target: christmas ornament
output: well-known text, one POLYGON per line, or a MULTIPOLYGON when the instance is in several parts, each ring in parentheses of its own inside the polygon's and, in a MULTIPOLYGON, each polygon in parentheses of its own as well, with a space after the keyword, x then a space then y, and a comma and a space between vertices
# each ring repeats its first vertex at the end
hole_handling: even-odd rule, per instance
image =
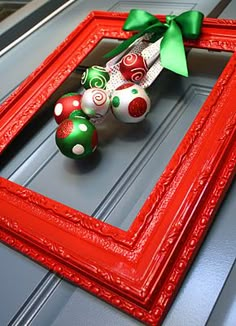
POLYGON ((134 76, 138 77, 138 85, 145 89, 151 85, 156 79, 163 69, 160 60, 160 46, 163 38, 158 39, 156 42, 152 43, 148 42, 150 35, 146 35, 136 40, 132 46, 130 46, 129 53, 125 55, 126 51, 123 52, 110 60, 106 64, 106 70, 109 71, 110 78, 105 89, 111 93, 120 86, 125 83, 130 76, 126 75, 127 71, 123 64, 124 60, 123 59, 129 55, 137 55, 141 60, 145 66, 148 70, 145 73, 141 68, 141 72, 138 68, 137 74, 134 76), (123 73, 122 75, 121 70, 123 73))
POLYGON ((63 121, 58 127, 56 134, 56 143, 61 152, 66 156, 70 158, 76 159, 80 159, 88 156, 93 153, 96 149, 98 144, 98 138, 96 129, 94 125, 88 120, 82 117, 73 117, 75 118, 70 118, 63 121))
POLYGON ((120 63, 120 71, 123 76, 127 81, 138 82, 144 77, 148 70, 148 68, 146 62, 141 54, 137 53, 129 53, 123 57, 120 63))
POLYGON ((97 66, 93 66, 91 67, 86 69, 86 71, 82 74, 81 81, 82 86, 86 89, 92 88, 97 87, 95 88, 100 88, 105 89, 106 87, 106 85, 110 78, 109 74, 104 67, 97 66))
POLYGON ((144 120, 150 109, 151 102, 147 94, 143 88, 133 83, 125 83, 114 91, 111 98, 112 111, 115 117, 119 120, 128 123, 136 123, 144 120))
POLYGON ((54 109, 54 117, 57 123, 58 124, 59 124, 64 120, 70 117, 71 116, 81 116, 86 117, 85 113, 81 110, 81 101, 82 95, 81 95, 77 93, 68 93, 61 97, 56 103, 54 109))
POLYGON ((86 90, 83 95, 81 101, 81 106, 84 113, 89 117, 93 119, 93 121, 101 122, 104 118, 108 111, 110 107, 110 100, 108 92, 102 89, 96 88, 91 88, 87 90, 86 90))

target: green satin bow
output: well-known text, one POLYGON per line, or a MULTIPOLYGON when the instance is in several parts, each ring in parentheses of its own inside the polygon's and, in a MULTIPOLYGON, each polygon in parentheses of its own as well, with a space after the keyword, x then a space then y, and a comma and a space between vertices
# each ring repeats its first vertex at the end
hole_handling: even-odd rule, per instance
POLYGON ((147 33, 152 33, 150 41, 153 42, 163 37, 160 46, 160 53, 162 66, 174 72, 184 76, 188 76, 188 72, 184 47, 183 38, 190 39, 196 39, 200 34, 201 27, 204 16, 200 11, 187 11, 179 15, 180 16, 170 15, 166 16, 166 23, 162 23, 153 15, 143 10, 136 9, 132 9, 129 14, 129 15, 124 24, 123 30, 128 31, 137 31, 139 32, 123 42, 117 47, 105 55, 105 58, 110 58, 117 55, 126 49, 137 39, 147 33))

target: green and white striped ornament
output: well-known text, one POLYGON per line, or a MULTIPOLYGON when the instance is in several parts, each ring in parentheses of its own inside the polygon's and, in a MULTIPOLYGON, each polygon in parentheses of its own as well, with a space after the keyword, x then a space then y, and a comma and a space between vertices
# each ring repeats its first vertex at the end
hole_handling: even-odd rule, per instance
POLYGON ((99 88, 106 89, 107 82, 108 82, 110 78, 109 74, 104 67, 102 67, 94 65, 94 66, 91 67, 86 69, 86 71, 82 74, 81 81, 82 86, 86 89, 93 88, 99 88))

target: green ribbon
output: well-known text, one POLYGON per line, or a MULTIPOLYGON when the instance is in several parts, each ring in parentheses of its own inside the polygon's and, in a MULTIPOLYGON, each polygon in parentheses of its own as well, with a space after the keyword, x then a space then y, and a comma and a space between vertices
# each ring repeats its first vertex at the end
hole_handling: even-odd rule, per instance
POLYGON ((200 11, 186 11, 178 16, 172 15, 166 15, 166 23, 162 23, 153 15, 143 10, 136 9, 132 9, 129 14, 129 15, 124 24, 123 30, 128 31, 135 31, 139 32, 123 42, 117 47, 104 56, 106 58, 110 58, 117 55, 126 49, 137 39, 147 33, 151 33, 152 34, 150 42, 154 42, 162 37, 163 37, 160 46, 160 54, 162 66, 174 72, 187 77, 188 73, 183 38, 188 39, 195 39, 199 37, 204 16, 200 11))

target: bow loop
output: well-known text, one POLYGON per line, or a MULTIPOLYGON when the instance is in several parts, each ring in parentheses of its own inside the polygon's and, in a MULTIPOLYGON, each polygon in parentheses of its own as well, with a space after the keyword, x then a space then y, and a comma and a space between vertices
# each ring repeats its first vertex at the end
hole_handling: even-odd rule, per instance
POLYGON ((175 18, 176 24, 177 22, 180 27, 182 32, 183 37, 187 39, 195 39, 199 37, 201 31, 201 27, 204 16, 201 12, 197 11, 188 11, 181 14, 175 18))
POLYGON ((149 26, 153 25, 159 21, 156 17, 149 13, 144 10, 136 9, 131 9, 127 19, 126 20, 123 27, 123 30, 128 31, 142 31, 149 27, 149 26))

